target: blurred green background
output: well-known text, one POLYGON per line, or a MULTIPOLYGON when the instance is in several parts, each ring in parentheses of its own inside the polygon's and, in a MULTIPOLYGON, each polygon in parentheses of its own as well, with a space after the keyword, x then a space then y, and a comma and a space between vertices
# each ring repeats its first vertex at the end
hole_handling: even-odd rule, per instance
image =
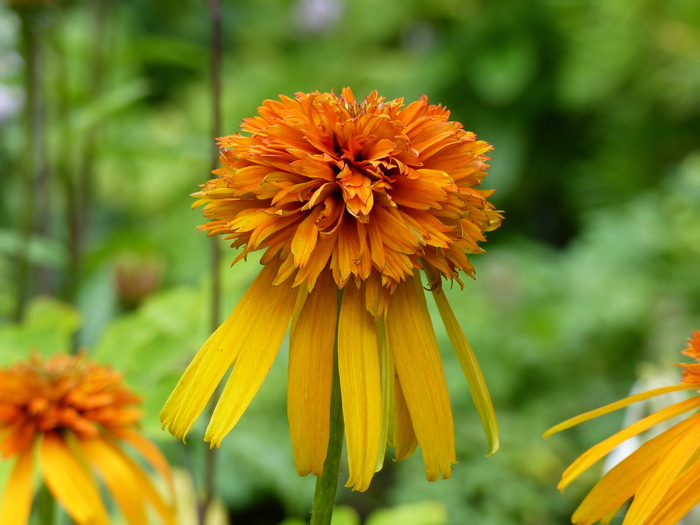
MULTIPOLYGON (((389 460, 366 494, 340 489, 338 525, 564 524, 601 471, 595 469, 561 495, 555 487, 562 470, 580 453, 621 426, 621 413, 544 440, 540 434, 558 421, 625 396, 636 382, 643 386, 665 375, 671 384, 680 377, 672 367, 692 329, 700 329, 700 7, 697 0, 382 0, 223 0, 223 134, 232 134, 264 99, 306 91, 352 88, 358 98, 375 89, 388 98, 405 97, 408 103, 423 93, 496 148, 484 187, 498 190, 491 200, 506 213, 503 227, 489 235, 486 255, 473 257, 478 279, 450 292, 450 300, 478 356, 491 390, 501 428, 502 451, 485 459, 486 443, 465 382, 439 321, 436 325, 455 414, 459 463, 451 480, 427 483, 420 455, 397 464, 389 460)), ((205 448, 202 424, 189 435, 187 449, 161 430, 156 415, 187 363, 209 333, 210 241, 194 228, 203 221, 190 196, 209 176, 212 145, 209 77, 210 31, 206 1, 59 1, 0 3, 0 366, 9 364, 37 349, 46 354, 87 345, 94 357, 117 368, 145 399, 144 431, 161 445, 174 465, 193 472, 199 485, 205 448)), ((217 492, 232 523, 293 525, 308 517, 315 480, 298 478, 292 462, 285 411, 285 347, 261 391, 218 453, 217 492)), ((223 247, 223 315, 227 314, 260 268, 254 260, 228 268, 236 253, 223 247)))

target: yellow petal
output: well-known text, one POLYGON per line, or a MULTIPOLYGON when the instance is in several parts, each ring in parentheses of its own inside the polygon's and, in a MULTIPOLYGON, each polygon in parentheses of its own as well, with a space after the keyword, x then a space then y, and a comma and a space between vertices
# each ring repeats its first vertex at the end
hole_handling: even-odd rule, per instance
POLYGON ((454 429, 449 396, 444 377, 440 355, 420 281, 417 274, 406 282, 399 284, 392 297, 386 317, 387 339, 418 443, 421 448, 429 481, 436 481, 441 473, 444 479, 451 476, 451 464, 456 462, 454 443, 454 429))
POLYGON ((545 432, 542 437, 548 437, 556 433, 567 429, 589 420, 625 407, 634 403, 667 393, 698 388, 696 384, 691 385, 687 384, 678 384, 654 389, 630 396, 618 401, 576 416, 556 425, 545 432))
MULTIPOLYGON (((381 412, 382 416, 381 433, 378 456, 375 471, 379 471, 383 466, 385 458, 386 448, 389 441, 389 431, 391 420, 393 414, 392 405, 394 390, 395 369, 392 356, 388 348, 384 318, 375 319, 379 357, 382 403, 381 412)), ((365 301, 365 306, 368 311, 374 315, 368 308, 365 301)))
POLYGON ((168 484, 168 489, 172 495, 174 492, 173 479, 171 470, 167 461, 159 449, 150 441, 141 434, 132 430, 128 430, 120 433, 119 437, 127 442, 143 455, 147 462, 161 474, 168 484))
POLYGON ((595 523, 608 514, 614 513, 629 499, 633 496, 642 482, 660 459, 677 438, 690 430, 698 423, 699 415, 695 415, 688 419, 678 424, 647 442, 605 474, 584 499, 572 517, 573 522, 582 525, 595 523))
POLYGON ((700 502, 700 462, 696 459, 675 481, 672 486, 668 490, 664 499, 654 511, 645 525, 675 525, 700 502))
POLYGON ((700 435, 695 427, 691 432, 683 433, 668 449, 666 454, 662 457, 655 468, 643 482, 637 491, 630 507, 627 512, 623 525, 641 525, 663 499, 673 482, 691 457, 695 455, 700 445, 700 435))
POLYGON ((394 415, 393 442, 395 449, 396 461, 400 461, 413 455, 418 444, 413 427, 404 395, 401 386, 399 378, 395 376, 394 387, 394 415))
POLYGON ((288 374, 288 415, 291 439, 296 467, 299 475, 304 476, 312 472, 317 476, 321 475, 326 456, 329 434, 330 403, 337 316, 337 298, 338 292, 329 270, 321 274, 314 289, 307 297, 299 314, 293 318, 290 334, 288 374))
POLYGON ((251 286, 246 308, 239 310, 236 320, 238 325, 232 335, 238 357, 220 398, 213 412, 211 420, 205 432, 205 440, 218 447, 223 438, 235 425, 252 400, 270 369, 287 331, 299 289, 292 289, 288 282, 276 286, 258 287, 251 286))
POLYGON ((477 359, 452 310, 442 289, 439 287, 432 292, 449 338, 456 353, 470 389, 473 401, 477 409, 486 435, 488 446, 487 456, 495 453, 499 448, 499 431, 495 413, 486 382, 478 363, 477 359))
POLYGON ((694 408, 700 407, 700 398, 696 397, 673 405, 657 412, 641 420, 636 422, 591 448, 574 461, 565 471, 558 486, 559 490, 562 490, 583 472, 624 441, 662 422, 694 408))
POLYGON ((4 525, 27 525, 31 509, 31 505, 33 497, 34 463, 33 455, 35 450, 31 447, 21 453, 12 469, 0 502, 0 522, 4 525))
POLYGON ((101 438, 80 439, 79 445, 88 460, 98 471, 110 493, 121 509, 129 525, 147 525, 148 520, 145 511, 143 489, 133 477, 129 466, 123 462, 101 438))
POLYGON ((222 378, 237 358, 240 351, 250 338, 256 336, 255 329, 265 331, 266 317, 256 315, 267 305, 266 294, 270 291, 280 263, 272 262, 263 268, 261 272, 245 293, 226 321, 212 334, 187 368, 159 415, 164 427, 177 437, 184 437, 206 405, 222 378))
POLYGON ((110 442, 103 442, 112 449, 112 453, 120 459, 130 470, 130 474, 134 484, 142 491, 142 495, 149 501, 160 517, 163 523, 167 525, 176 525, 175 513, 173 507, 166 502, 151 481, 148 474, 144 471, 140 464, 133 459, 118 446, 110 442))
POLYGON ((363 491, 368 488, 375 471, 381 438, 382 420, 381 409, 382 405, 380 369, 377 338, 374 319, 366 310, 361 292, 351 282, 344 290, 338 326, 338 364, 342 398, 343 413, 346 431, 349 468, 349 479, 346 486, 352 486, 353 490, 363 491))
POLYGON ((46 433, 40 447, 40 461, 43 478, 50 492, 65 510, 78 525, 108 525, 109 520, 97 487, 92 477, 77 460, 62 438, 53 433, 46 433))

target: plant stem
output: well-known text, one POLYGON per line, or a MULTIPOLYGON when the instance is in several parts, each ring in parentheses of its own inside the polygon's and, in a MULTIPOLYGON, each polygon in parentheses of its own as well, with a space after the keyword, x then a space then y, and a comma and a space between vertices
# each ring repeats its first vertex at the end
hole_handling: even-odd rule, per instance
POLYGON ((322 474, 317 480, 315 490, 311 519, 311 525, 330 525, 336 499, 344 433, 344 426, 340 385, 337 360, 337 340, 334 355, 334 361, 330 412, 330 430, 327 454, 322 474))
MULTIPOLYGON (((223 41, 222 36, 222 12, 220 0, 208 0, 208 5, 211 35, 210 42, 210 91, 211 113, 211 139, 221 136, 221 78, 223 41)), ((211 297, 210 310, 210 322, 212 332, 217 329, 220 322, 219 315, 221 304, 221 280, 220 269, 221 251, 218 239, 212 238, 210 246, 211 297)), ((215 491, 215 479, 217 452, 218 448, 209 448, 205 453, 205 460, 202 498, 198 506, 198 519, 200 525, 204 525, 206 521, 206 515, 215 491)), ((219 162, 219 154, 217 145, 213 143, 211 158, 211 169, 215 170, 219 162)), ((209 416, 213 413, 215 403, 209 403, 209 416)))

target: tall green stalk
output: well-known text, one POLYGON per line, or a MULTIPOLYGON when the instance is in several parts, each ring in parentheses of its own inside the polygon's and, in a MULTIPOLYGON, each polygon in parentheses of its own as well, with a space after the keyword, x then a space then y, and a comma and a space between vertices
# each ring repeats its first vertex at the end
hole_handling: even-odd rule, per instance
POLYGON ((326 458, 321 476, 317 478, 310 525, 330 525, 335 505, 344 435, 344 425, 340 384, 337 359, 337 339, 334 351, 334 358, 330 414, 330 429, 328 446, 326 458))
MULTIPOLYGON (((208 7, 210 23, 210 92, 211 114, 211 139, 221 136, 221 75, 223 52, 222 25, 222 12, 220 0, 208 0, 208 7)), ((210 263, 211 283, 210 316, 211 332, 216 331, 220 322, 219 314, 221 305, 221 284, 220 265, 221 255, 220 244, 216 238, 212 238, 210 244, 210 263)), ((206 514, 215 493, 215 481, 217 453, 218 448, 209 448, 205 454, 205 460, 202 498, 198 506, 198 519, 200 525, 204 525, 206 521, 206 514)), ((213 143, 211 158, 211 171, 217 168, 219 161, 219 154, 217 145, 213 143)), ((210 417, 213 412, 215 404, 210 402, 209 407, 210 417)))

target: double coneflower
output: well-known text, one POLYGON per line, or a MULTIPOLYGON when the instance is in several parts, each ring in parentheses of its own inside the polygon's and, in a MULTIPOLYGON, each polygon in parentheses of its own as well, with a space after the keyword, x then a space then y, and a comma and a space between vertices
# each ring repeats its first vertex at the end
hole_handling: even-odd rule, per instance
POLYGON ((147 523, 148 503, 154 508, 164 524, 175 525, 174 510, 167 504, 139 462, 130 456, 123 444, 136 451, 166 479, 170 480, 169 467, 158 449, 138 432, 136 426, 141 414, 136 408, 139 398, 123 385, 119 374, 80 356, 57 355, 45 361, 35 354, 30 360, 0 370, 0 454, 5 459, 16 458, 0 502, 0 524, 5 525, 24 525, 28 523, 34 492, 34 479, 37 462, 43 483, 77 525, 107 525, 110 521, 95 476, 97 472, 123 513, 128 525, 143 525, 147 523))
MULTIPOLYGON (((603 476, 574 513, 571 521, 578 525, 590 525, 599 521, 608 524, 626 502, 632 500, 622 525, 676 525, 700 500, 700 411, 700 396, 696 396, 674 404, 636 422, 593 447, 582 455, 565 471, 559 484, 561 491, 583 472, 625 441, 672 418, 694 411, 691 415, 645 443, 603 476)), ((694 359, 696 363, 679 363, 683 370, 681 384, 655 389, 628 397, 619 401, 568 420, 547 431, 546 436, 637 402, 671 392, 686 390, 700 391, 700 332, 694 331, 682 353, 694 359)))
POLYGON ((233 367, 204 436, 217 447, 243 414, 267 374, 289 327, 288 414, 296 466, 300 475, 321 474, 328 446, 330 401, 335 351, 339 374, 349 462, 349 486, 364 491, 381 465, 387 444, 394 446, 397 459, 406 458, 420 445, 430 481, 450 476, 455 457, 453 419, 438 347, 423 290, 432 291, 445 326, 465 372, 493 453, 498 447, 497 427, 489 395, 475 358, 442 291, 442 279, 461 282, 461 274, 474 275, 467 255, 484 251, 478 245, 485 233, 500 226, 501 215, 487 200, 493 191, 477 189, 486 174, 491 146, 449 119, 446 108, 429 104, 425 97, 406 106, 402 99, 386 100, 375 92, 358 102, 348 87, 339 94, 315 92, 265 101, 255 117, 244 120, 241 133, 219 139, 223 168, 195 196, 209 221, 201 229, 233 241, 231 245, 243 248, 236 262, 261 249, 264 267, 227 320, 211 336, 190 364, 162 411, 161 421, 176 437, 185 436, 229 368, 233 367))

